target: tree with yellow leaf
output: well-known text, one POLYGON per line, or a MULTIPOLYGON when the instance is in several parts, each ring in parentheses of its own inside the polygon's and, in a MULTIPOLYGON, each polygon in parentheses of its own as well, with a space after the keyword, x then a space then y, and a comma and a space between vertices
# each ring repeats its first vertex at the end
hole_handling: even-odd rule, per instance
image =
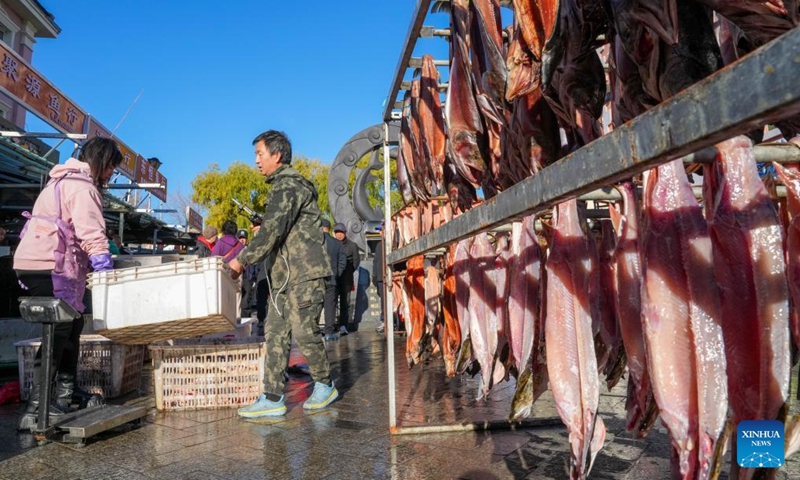
MULTIPOLYGON (((192 190, 191 200, 207 211, 204 225, 213 225, 219 228, 227 219, 235 220, 239 228, 250 228, 250 223, 246 216, 239 214, 231 198, 234 198, 261 214, 269 187, 256 167, 239 161, 235 161, 224 171, 220 170, 219 165, 211 164, 208 169, 198 174, 191 182, 192 190)), ((291 165, 304 177, 310 180, 315 186, 319 195, 318 202, 323 217, 334 220, 330 212, 327 193, 330 165, 324 165, 318 160, 300 156, 294 158, 291 165)), ((376 206, 383 206, 383 182, 370 182, 367 187, 370 204, 376 206)), ((394 212, 403 204, 393 179, 392 190, 392 205, 394 212)), ((370 159, 367 155, 356 164, 357 168, 364 168, 370 159)), ((349 183, 350 190, 355 180, 355 168, 349 183)), ((393 160, 392 165, 392 173, 395 167, 393 160)), ((382 176, 382 172, 374 172, 378 175, 382 176)))
MULTIPOLYGON (((262 212, 269 187, 263 176, 256 167, 236 160, 225 171, 221 171, 217 164, 211 164, 208 169, 198 174, 192 181, 192 200, 207 210, 205 224, 220 227, 227 219, 235 220, 239 228, 250 228, 250 223, 246 216, 239 214, 236 206, 231 199, 234 198, 257 212, 262 212)), ((318 160, 311 160, 304 157, 293 158, 292 166, 303 176, 311 181, 320 193, 318 202, 323 215, 330 217, 328 210, 327 187, 329 166, 324 165, 318 160)))

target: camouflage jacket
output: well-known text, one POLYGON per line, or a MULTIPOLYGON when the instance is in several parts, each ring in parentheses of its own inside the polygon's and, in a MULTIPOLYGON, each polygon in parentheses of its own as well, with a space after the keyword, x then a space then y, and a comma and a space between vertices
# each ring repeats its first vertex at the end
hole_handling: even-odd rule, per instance
POLYGON ((320 227, 320 212, 317 201, 318 194, 313 184, 288 165, 283 165, 265 179, 272 187, 267 198, 261 227, 247 247, 238 254, 237 259, 243 266, 265 262, 264 268, 271 269, 271 284, 278 289, 286 283, 290 286, 306 281, 332 276, 330 264, 325 247, 324 235, 320 227))

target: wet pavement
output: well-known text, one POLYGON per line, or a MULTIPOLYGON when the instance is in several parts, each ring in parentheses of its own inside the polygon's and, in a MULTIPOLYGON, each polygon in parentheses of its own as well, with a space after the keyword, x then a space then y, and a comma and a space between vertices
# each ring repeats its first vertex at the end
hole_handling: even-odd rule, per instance
MULTIPOLYGON (((377 323, 370 319, 361 323, 361 330, 328 344, 328 353, 341 398, 324 411, 313 413, 303 412, 302 403, 312 390, 309 376, 291 375, 287 388, 288 412, 284 418, 249 422, 236 418, 235 409, 157 412, 152 394, 152 370, 147 366, 142 377, 141 393, 123 398, 125 404, 146 406, 151 411, 139 428, 96 436, 83 448, 57 443, 34 447, 30 435, 17 435, 15 427, 20 405, 0 406, 0 479, 134 479, 157 478, 204 479, 230 478, 243 479, 508 479, 513 478, 566 479, 569 450, 566 431, 557 421, 555 426, 510 430, 412 435, 390 435, 388 427, 388 387, 385 339, 373 331, 377 323)), ((479 379, 464 378, 446 379, 441 358, 408 370, 404 357, 405 336, 395 338, 398 422, 401 427, 461 424, 467 422, 506 419, 513 393, 513 383, 500 384, 486 400, 475 401, 479 379)), ((625 380, 612 391, 601 396, 599 409, 609 431, 604 448, 597 457, 590 479, 669 479, 669 441, 660 423, 645 440, 637 440, 624 431, 625 380)), ((551 396, 547 392, 536 404, 536 418, 557 419, 551 396)), ((779 472, 778 478, 800 478, 800 460, 794 458, 779 472)))

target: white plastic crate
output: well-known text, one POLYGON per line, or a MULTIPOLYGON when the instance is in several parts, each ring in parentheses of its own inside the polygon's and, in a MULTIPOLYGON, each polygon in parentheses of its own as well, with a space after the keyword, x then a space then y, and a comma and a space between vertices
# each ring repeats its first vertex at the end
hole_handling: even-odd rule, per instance
MULTIPOLYGON (((77 382, 78 387, 92 393, 101 393, 107 398, 115 398, 139 389, 144 360, 145 346, 114 344, 111 340, 99 335, 81 335, 77 382)), ((21 399, 26 400, 33 382, 34 370, 33 366, 36 353, 41 343, 40 337, 15 343, 17 352, 21 399)))
POLYGON ((262 393, 266 347, 262 336, 249 339, 227 339, 179 340, 170 345, 151 345, 149 348, 153 363, 154 390, 157 409, 170 411, 237 407, 251 403, 262 393))
POLYGON ((186 338, 228 331, 238 326, 237 321, 241 296, 239 282, 231 280, 228 265, 219 257, 199 259, 92 273, 89 278, 89 286, 92 290, 94 330, 98 333, 122 344, 146 344, 156 341, 180 338, 186 338))
POLYGON ((247 339, 254 335, 255 327, 257 324, 257 319, 253 318, 243 318, 235 329, 224 332, 222 332, 205 335, 197 338, 200 340, 216 340, 247 339))

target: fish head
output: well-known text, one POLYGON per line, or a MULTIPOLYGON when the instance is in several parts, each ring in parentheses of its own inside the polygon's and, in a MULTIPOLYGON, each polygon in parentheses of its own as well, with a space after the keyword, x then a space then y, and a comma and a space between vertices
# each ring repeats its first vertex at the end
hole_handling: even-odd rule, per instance
POLYGON ((634 4, 633 0, 610 0, 611 5, 614 17, 614 24, 616 32, 622 46, 632 60, 638 65, 644 65, 650 57, 655 44, 644 25, 640 20, 636 18, 634 4))
POLYGON ((451 140, 452 150, 456 160, 460 162, 465 167, 461 173, 465 176, 466 180, 475 185, 480 185, 483 176, 486 169, 486 165, 481 152, 474 132, 459 130, 449 132, 452 134, 451 140))

